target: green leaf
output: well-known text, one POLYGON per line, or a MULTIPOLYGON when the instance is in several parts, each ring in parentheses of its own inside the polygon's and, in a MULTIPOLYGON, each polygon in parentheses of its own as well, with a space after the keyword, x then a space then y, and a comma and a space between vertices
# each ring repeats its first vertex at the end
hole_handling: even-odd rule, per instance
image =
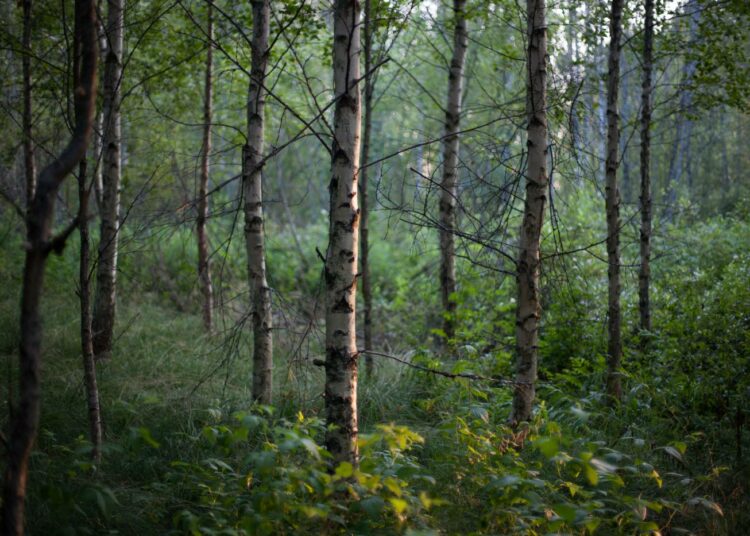
POLYGON ((393 498, 389 498, 389 501, 393 507, 395 512, 398 514, 400 514, 404 512, 408 506, 407 501, 395 497, 391 497, 393 498))
POLYGON ((352 476, 354 472, 353 465, 349 462, 344 461, 339 464, 335 470, 335 475, 340 478, 348 478, 352 476))

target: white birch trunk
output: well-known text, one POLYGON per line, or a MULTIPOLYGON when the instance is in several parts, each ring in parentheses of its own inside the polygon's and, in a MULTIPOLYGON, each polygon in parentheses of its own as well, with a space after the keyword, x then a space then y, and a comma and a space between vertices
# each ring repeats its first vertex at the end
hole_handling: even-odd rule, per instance
POLYGON ((329 187, 330 201, 329 242, 325 264, 326 304, 326 364, 325 399, 327 422, 326 445, 336 462, 347 461, 355 465, 358 461, 357 389, 358 353, 356 342, 356 304, 358 241, 360 211, 358 205, 358 175, 360 156, 360 141, 361 119, 360 92, 357 82, 360 76, 359 56, 360 52, 360 9, 357 0, 335 0, 333 62, 335 106, 334 117, 334 137, 332 147, 332 175, 329 187))
POLYGON ((243 186, 248 277, 253 333, 253 361, 252 394, 254 400, 264 404, 270 404, 272 400, 272 381, 273 359, 271 292, 267 282, 264 237, 264 219, 262 187, 262 162, 264 147, 264 112, 266 93, 264 88, 268 56, 270 9, 268 0, 256 0, 252 2, 253 20, 251 71, 247 107, 248 140, 243 157, 243 186))

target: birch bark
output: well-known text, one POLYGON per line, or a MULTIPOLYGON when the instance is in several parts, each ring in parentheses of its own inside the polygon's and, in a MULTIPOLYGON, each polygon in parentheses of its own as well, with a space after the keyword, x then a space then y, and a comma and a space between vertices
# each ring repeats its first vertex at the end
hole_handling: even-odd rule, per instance
POLYGON ((272 400, 272 382, 273 358, 271 291, 267 282, 264 236, 264 223, 262 173, 262 160, 264 148, 264 114, 266 94, 264 87, 267 67, 270 20, 270 0, 254 0, 252 4, 253 26, 251 68, 247 106, 248 141, 244 151, 243 166, 243 184, 246 248, 251 311, 253 330, 253 360, 252 393, 254 400, 264 404, 270 404, 272 400))
POLYGON ((121 174, 121 118, 120 109, 123 56, 124 8, 123 0, 107 0, 108 11, 105 32, 108 43, 104 66, 103 109, 104 120, 103 137, 103 189, 102 194, 100 236, 98 251, 97 284, 92 325, 94 352, 97 358, 108 357, 112 351, 113 337, 116 309, 116 290, 119 230, 121 174))
POLYGON ((546 166, 547 150, 546 82, 547 78, 546 57, 546 0, 527 0, 527 21, 528 41, 527 64, 527 140, 528 156, 523 223, 520 230, 519 255, 517 271, 518 303, 516 313, 516 341, 518 357, 516 380, 520 383, 515 387, 511 420, 513 424, 529 420, 532 416, 538 360, 539 325, 541 317, 541 297, 539 285, 540 267, 540 240, 547 200, 548 178, 546 166))
POLYGON ((443 173, 441 183, 441 195, 439 203, 439 237, 441 258, 440 263, 440 284, 444 318, 443 331, 448 342, 455 338, 455 318, 456 308, 455 293, 457 289, 456 282, 455 250, 456 208, 459 153, 460 142, 458 133, 460 124, 465 59, 468 46, 468 35, 465 14, 466 0, 454 0, 453 5, 454 38, 452 59, 449 72, 447 106, 445 112, 445 136, 443 144, 443 173))
POLYGON ((334 115, 334 137, 332 147, 332 166, 330 186, 329 239, 325 265, 326 307, 326 360, 325 401, 327 422, 326 445, 335 462, 346 461, 356 465, 358 461, 357 389, 358 353, 356 342, 356 302, 358 241, 360 212, 358 204, 358 175, 360 159, 360 141, 361 119, 360 91, 357 82, 360 76, 359 58, 360 50, 360 10, 358 0, 336 0, 334 7, 334 33, 333 56, 334 92, 336 100, 334 115))

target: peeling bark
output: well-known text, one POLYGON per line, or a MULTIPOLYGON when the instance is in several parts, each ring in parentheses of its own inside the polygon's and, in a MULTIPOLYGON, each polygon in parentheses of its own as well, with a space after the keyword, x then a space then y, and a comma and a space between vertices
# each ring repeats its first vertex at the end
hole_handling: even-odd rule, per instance
POLYGON ((264 404, 270 404, 272 400, 272 380, 273 358, 271 292, 267 282, 264 237, 264 224, 261 163, 264 147, 264 110, 266 94, 264 87, 268 57, 270 9, 268 0, 257 0, 252 2, 253 18, 252 59, 247 106, 248 143, 245 147, 243 158, 243 185, 246 243, 251 312, 254 337, 253 360, 252 393, 254 400, 264 404))
POLYGON ((463 89, 464 67, 468 42, 468 35, 465 17, 465 0, 453 0, 454 20, 454 33, 453 54, 450 66, 448 88, 447 107, 445 111, 445 137, 443 145, 443 174, 441 182, 441 195, 439 205, 439 215, 440 227, 439 231, 441 259, 440 264, 440 276, 441 294, 444 316, 443 331, 448 342, 455 337, 456 286, 455 247, 454 233, 456 229, 456 207, 459 154, 459 129, 463 89))
POLYGON ((644 331, 651 331, 650 286, 650 265, 651 243, 652 211, 650 164, 651 149, 650 144, 650 133, 652 100, 651 96, 652 88, 654 13, 654 0, 645 0, 645 26, 644 31, 643 68, 641 130, 641 148, 640 157, 641 179, 640 205, 641 211, 640 244, 639 293, 639 305, 640 329, 644 331))
POLYGON ((531 419, 534 403, 538 361, 539 326, 541 317, 541 292, 539 287, 540 267, 540 240, 547 200, 548 178, 546 166, 547 158, 547 139, 546 92, 547 74, 546 5, 545 0, 527 0, 527 22, 528 42, 527 65, 527 140, 528 158, 523 222, 520 229, 519 252, 517 271, 518 299, 516 314, 516 343, 518 356, 516 379, 519 383, 515 388, 512 414, 510 420, 514 424, 531 419))
POLYGON ((120 113, 122 72, 123 68, 123 41, 124 21, 123 0, 107 0, 108 9, 105 33, 108 43, 104 66, 103 109, 104 120, 103 137, 103 186, 101 210, 100 240, 98 250, 97 285, 92 326, 94 351, 97 359, 109 356, 112 348, 116 308, 116 289, 119 229, 121 174, 121 117, 120 113))
POLYGON ((24 532, 24 511, 30 453, 37 435, 40 411, 41 342, 42 338, 40 306, 46 258, 51 251, 60 251, 67 234, 51 239, 56 195, 63 181, 85 155, 91 132, 96 98, 96 78, 97 56, 95 27, 96 16, 94 0, 75 0, 75 85, 74 94, 75 124, 71 139, 61 154, 42 170, 38 178, 36 191, 27 215, 27 237, 20 316, 19 397, 17 410, 11 425, 3 484, 1 532, 5 535, 21 536, 24 532))
POLYGON ((360 28, 359 3, 355 0, 336 0, 334 11, 333 67, 335 103, 334 120, 334 137, 332 147, 332 174, 329 187, 330 201, 329 243, 325 261, 326 309, 326 364, 325 399, 327 423, 326 446, 336 462, 346 461, 356 465, 358 461, 357 389, 358 353, 356 342, 356 304, 358 237, 360 212, 358 205, 358 174, 360 158, 360 141, 361 119, 360 92, 356 82, 359 78, 360 28))
POLYGON ((620 199, 617 176, 618 165, 619 123, 618 105, 621 27, 623 0, 613 0, 610 19, 610 38, 607 87, 607 142, 605 194, 607 223, 608 284, 608 345, 607 362, 608 366, 607 385, 607 392, 613 399, 620 400, 622 393, 620 369, 622 351, 620 297, 621 292, 620 273, 620 252, 619 248, 620 230, 620 217, 619 213, 620 199))
POLYGON ((198 274, 203 298, 202 309, 202 315, 205 329, 210 333, 213 325, 213 290, 210 267, 209 248, 206 225, 209 211, 208 200, 209 162, 212 143, 211 135, 212 117, 213 81, 212 77, 213 59, 213 14, 212 5, 208 4, 208 12, 207 35, 209 43, 207 51, 204 93, 204 114, 203 137, 201 153, 201 164, 198 194, 198 211, 196 225, 198 252, 198 274))

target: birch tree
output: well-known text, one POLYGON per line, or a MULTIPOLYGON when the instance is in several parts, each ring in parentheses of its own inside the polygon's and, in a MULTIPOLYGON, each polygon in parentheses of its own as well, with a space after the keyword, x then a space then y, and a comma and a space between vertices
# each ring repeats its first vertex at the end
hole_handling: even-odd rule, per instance
POLYGON ((325 259, 326 319, 325 405, 327 422, 326 445, 336 462, 345 461, 356 464, 358 460, 357 392, 358 352, 356 344, 356 300, 359 221, 360 215, 358 203, 358 176, 360 153, 361 110, 359 86, 360 22, 359 3, 355 0, 335 0, 333 17, 334 21, 333 64, 335 106, 333 131, 329 219, 329 242, 325 259))
POLYGON ((213 8, 209 2, 207 9, 208 10, 206 31, 208 43, 206 58, 204 92, 204 113, 203 136, 201 152, 201 162, 198 195, 198 211, 196 223, 198 254, 198 272, 203 300, 202 307, 202 315, 205 328, 210 333, 212 329, 213 319, 213 290, 210 267, 209 249, 207 231, 207 220, 209 211, 208 196, 209 170, 209 163, 212 144, 211 134, 212 122, 213 78, 212 74, 213 64, 213 8))
POLYGON ((94 351, 97 358, 109 356, 112 349, 116 302, 116 289, 119 229, 121 175, 121 118, 120 111, 123 62, 124 5, 123 0, 107 0, 107 22, 105 28, 107 47, 104 65, 103 106, 104 123, 103 128, 102 182, 103 187, 100 211, 101 220, 98 252, 97 285, 92 326, 94 351))
POLYGON ((88 205, 91 189, 86 183, 87 171, 87 161, 84 157, 79 164, 78 185, 79 210, 78 215, 78 223, 80 242, 79 265, 79 287, 81 346, 87 409, 89 421, 89 436, 92 446, 92 458, 96 464, 101 461, 103 435, 99 392, 97 381, 95 357, 93 349, 92 326, 90 299, 90 247, 88 205))
POLYGON ((440 284, 444 318, 443 329, 445 337, 449 341, 455 337, 456 288, 456 259, 455 252, 456 208, 459 154, 459 130, 463 89, 464 67, 468 42, 468 38, 465 8, 466 0, 453 0, 453 20, 454 26, 453 53, 450 65, 448 84, 447 106, 445 110, 443 153, 443 169, 439 207, 440 273, 440 284))
POLYGON ((527 29, 528 35, 526 101, 527 115, 527 143, 528 151, 523 222, 520 229, 519 254, 517 270, 518 301, 516 311, 516 342, 518 361, 511 422, 516 423, 529 420, 532 414, 537 373, 539 330, 541 315, 541 296, 539 284, 540 268, 540 240, 547 200, 548 178, 546 165, 547 159, 547 144, 546 85, 547 79, 546 56, 547 41, 546 34, 546 0, 527 0, 527 29))
POLYGON ((654 13, 654 0, 645 0, 644 46, 642 63, 643 71, 641 117, 641 132, 640 173, 641 177, 640 194, 641 223, 640 234, 639 302, 640 329, 644 331, 651 331, 650 288, 650 265, 651 243, 652 210, 650 165, 651 148, 650 143, 650 131, 652 107, 652 77, 653 55, 654 13))
MULTIPOLYGON (((372 350, 372 298, 369 256, 369 222, 368 171, 367 164, 369 156, 372 126, 372 116, 374 83, 372 70, 373 24, 372 0, 365 0, 364 7, 364 68, 366 76, 364 83, 364 106, 365 110, 363 122, 362 159, 363 166, 359 174, 359 186, 361 198, 361 210, 360 245, 361 257, 360 261, 363 298, 364 334, 364 348, 366 352, 372 350)), ((368 377, 374 372, 374 366, 371 354, 365 354, 365 366, 368 377)))
POLYGON ((608 281, 608 346, 607 363, 608 367, 607 384, 607 392, 613 399, 620 400, 622 393, 620 370, 622 352, 620 297, 621 292, 620 275, 620 252, 619 248, 620 228, 620 217, 619 213, 620 197, 617 176, 618 167, 619 125, 618 103, 619 83, 620 45, 622 30, 622 20, 623 0, 613 0, 611 5, 610 24, 610 41, 608 59, 607 98, 607 140, 605 198, 607 227, 608 281))
POLYGON ((266 91, 264 86, 267 67, 270 19, 270 5, 268 0, 256 0, 252 2, 253 24, 251 68, 247 106, 247 143, 244 149, 243 162, 243 189, 248 277, 253 334, 253 361, 252 394, 254 400, 268 405, 272 398, 272 380, 273 358, 271 291, 267 282, 264 237, 264 222, 262 176, 262 162, 264 146, 264 114, 266 91))

